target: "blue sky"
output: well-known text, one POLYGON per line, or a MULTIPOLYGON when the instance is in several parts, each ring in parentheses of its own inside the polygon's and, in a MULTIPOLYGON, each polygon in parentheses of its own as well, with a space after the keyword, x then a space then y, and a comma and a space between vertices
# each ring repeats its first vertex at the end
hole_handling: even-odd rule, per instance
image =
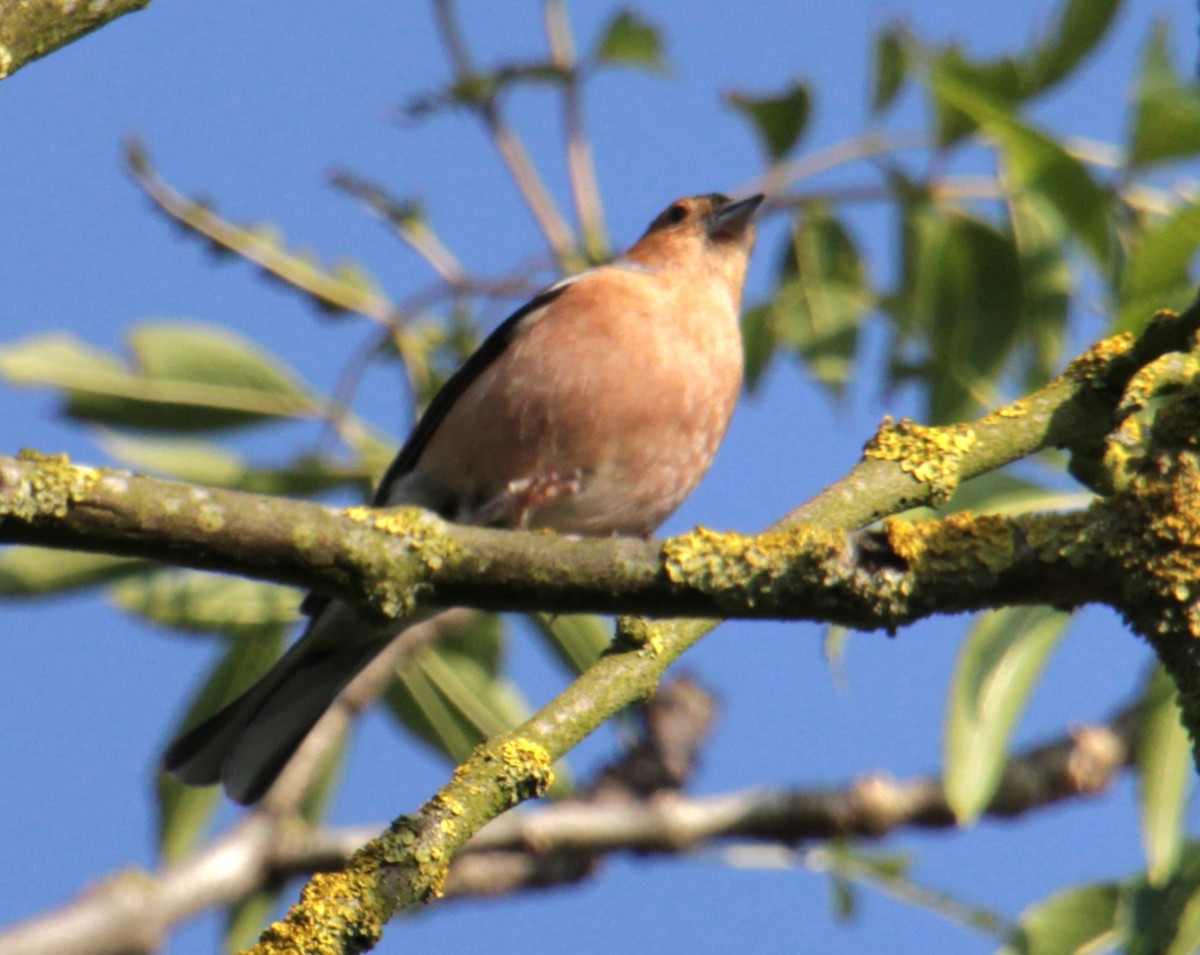
MULTIPOLYGON (((396 299, 433 280, 425 265, 326 183, 329 168, 343 165, 424 200, 442 238, 470 268, 497 275, 543 246, 482 133, 464 116, 445 116, 402 130, 387 119, 397 105, 441 82, 447 73, 426 5, 365 1, 337 6, 161 0, 0 84, 0 343, 56 328, 113 349, 131 324, 151 318, 193 318, 222 324, 261 341, 325 391, 369 329, 364 321, 328 321, 242 264, 221 263, 154 214, 120 168, 121 139, 138 133, 162 174, 187 194, 209 196, 230 219, 275 223, 292 245, 362 261, 396 299)), ((158 632, 87 595, 61 601, 0 605, 0 847, 0 925, 35 914, 121 867, 153 864, 151 770, 164 739, 213 654, 201 641, 158 632)), ((720 98, 729 89, 768 93, 799 77, 814 83, 818 109, 805 148, 822 147, 863 130, 871 32, 898 15, 929 40, 957 38, 976 53, 1018 48, 1048 19, 1054 5, 1033 0, 1003 4, 845 0, 839 4, 660 0, 637 8, 664 30, 673 71, 665 78, 611 72, 590 87, 587 111, 610 229, 617 245, 627 244, 676 195, 740 188, 762 171, 757 143, 720 98)), ((739 870, 704 855, 683 860, 615 860, 584 887, 494 902, 453 904, 393 924, 378 951, 471 950, 593 953, 613 950, 798 952, 989 950, 988 940, 870 892, 854 925, 834 924, 826 881, 802 869, 739 870)), ((716 690, 724 707, 720 727, 695 788, 706 793, 760 785, 829 786, 878 769, 901 777, 936 769, 945 688, 963 620, 948 620, 849 641, 845 687, 836 687, 821 656, 821 628, 807 624, 725 625, 680 664, 716 690)), ((914 413, 912 398, 860 379, 846 405, 834 407, 795 364, 785 361, 741 408, 710 478, 664 529, 762 527, 846 471, 883 414, 914 413)), ((919 880, 1010 915, 1073 880, 1120 877, 1142 865, 1130 784, 1101 798, 960 834, 895 836, 883 848, 913 853, 919 880)), ((1053 661, 1017 739, 1026 742, 1105 713, 1136 683, 1149 654, 1104 611, 1087 610, 1053 661)), ((1037 118, 1062 132, 1108 140, 1119 135, 1139 44, 1157 15, 1173 18, 1182 57, 1195 60, 1193 5, 1136 0, 1082 77, 1037 109, 1037 118)), ((359 733, 336 821, 382 821, 416 806, 444 780, 448 770, 371 716, 359 733)), ((56 418, 51 396, 3 387, 0 446, 5 454, 24 446, 104 462, 89 434, 56 418)), ((461 3, 461 15, 480 61, 540 55, 543 42, 537 3, 461 3)), ((535 92, 514 100, 512 115, 559 200, 568 197, 551 97, 535 92)), ((371 374, 356 407, 399 442, 410 418, 392 368, 371 374)), ((560 679, 528 636, 518 634, 511 651, 513 674, 535 703, 552 694, 560 679)), ((768 225, 752 268, 748 300, 763 295, 781 233, 768 225)), ((212 952, 218 923, 209 917, 182 930, 170 952, 212 952)), ((570 9, 581 48, 617 7, 605 1, 570 9)), ((236 447, 279 459, 314 436, 292 429, 270 442, 241 438, 236 447)), ((884 214, 863 217, 867 249, 885 250, 889 220, 884 214)), ((584 771, 611 751, 607 732, 586 747, 577 765, 584 771)), ((1101 320, 1083 315, 1080 338, 1096 333, 1101 320)))

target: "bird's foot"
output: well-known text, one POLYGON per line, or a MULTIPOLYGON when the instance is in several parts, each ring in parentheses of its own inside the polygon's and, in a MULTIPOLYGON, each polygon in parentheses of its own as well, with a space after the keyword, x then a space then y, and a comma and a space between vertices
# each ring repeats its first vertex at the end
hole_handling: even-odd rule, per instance
POLYGON ((583 472, 579 468, 565 473, 555 473, 516 480, 509 483, 504 492, 478 509, 474 516, 474 522, 487 526, 526 527, 532 513, 565 496, 579 492, 583 482, 583 472))

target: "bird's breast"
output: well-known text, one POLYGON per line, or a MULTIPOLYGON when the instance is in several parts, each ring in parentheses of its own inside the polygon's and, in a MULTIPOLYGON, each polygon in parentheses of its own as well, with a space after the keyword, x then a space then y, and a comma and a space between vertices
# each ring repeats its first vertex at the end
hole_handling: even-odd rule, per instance
POLYGON ((555 498, 527 514, 527 525, 580 534, 646 533, 657 527, 696 486, 711 462, 730 420, 741 382, 742 355, 736 315, 725 289, 709 298, 646 291, 647 276, 618 277, 618 282, 576 283, 540 315, 533 315, 506 350, 462 394, 432 437, 416 470, 463 496, 464 512, 496 498, 515 482, 580 475, 578 491, 555 498))

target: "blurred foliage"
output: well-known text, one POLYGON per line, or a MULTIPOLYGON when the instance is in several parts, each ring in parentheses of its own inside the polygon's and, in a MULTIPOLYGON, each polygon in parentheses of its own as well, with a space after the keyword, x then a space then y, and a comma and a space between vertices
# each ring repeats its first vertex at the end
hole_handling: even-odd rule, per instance
POLYGON ((1044 607, 1016 607, 985 613, 969 630, 960 648, 946 714, 943 769, 946 797, 961 826, 972 823, 985 811, 1000 781, 1007 760, 1010 737, 1049 656, 1065 631, 1069 615, 1044 607))
POLYGON ((1122 951, 1139 955, 1188 955, 1200 949, 1200 844, 1190 843, 1183 847, 1179 864, 1162 884, 1152 885, 1144 876, 1136 875, 1121 883, 1108 882, 1074 887, 1058 892, 1024 912, 1000 955, 1075 955, 1082 952, 1122 951))
MULTIPOLYGON (((1032 118, 1037 103, 1074 79, 1120 15, 1119 0, 1063 0, 1045 31, 1025 50, 991 59, 923 40, 898 21, 878 30, 863 136, 798 155, 818 99, 805 80, 792 78, 771 93, 731 91, 724 98, 762 148, 769 199, 766 216, 788 224, 779 248, 761 251, 773 262, 771 293, 747 306, 744 323, 748 388, 755 388, 790 358, 840 402, 878 382, 919 395, 928 423, 963 421, 1044 382, 1062 366, 1068 341, 1086 316, 1108 315, 1110 330, 1137 329, 1158 309, 1182 306, 1191 296, 1200 225, 1197 185, 1174 168, 1200 156, 1200 87, 1173 67, 1165 25, 1146 37, 1122 142, 1080 143, 1032 118), (865 203, 887 210, 895 227, 886 250, 866 249, 856 211, 865 203), (914 132, 899 120, 915 102, 926 126, 914 132), (967 177, 952 170, 978 167, 982 158, 991 172, 967 177), (835 168, 844 176, 824 188, 820 176, 835 168)), ((387 463, 392 443, 358 420, 350 409, 367 363, 398 360, 419 409, 477 342, 477 317, 496 300, 527 294, 546 268, 524 264, 500 281, 469 276, 438 240, 427 208, 343 172, 337 180, 427 261, 438 281, 398 304, 358 265, 329 267, 287 247, 276 229, 230 224, 204 203, 180 196, 154 171, 142 146, 130 145, 130 173, 166 216, 230 260, 249 262, 329 315, 370 320, 371 348, 349 360, 335 395, 322 395, 279 358, 227 328, 162 319, 132 327, 125 356, 55 333, 0 345, 0 374, 9 384, 55 391, 64 416, 93 431, 99 445, 116 462, 187 481, 266 493, 310 495, 347 487, 364 496, 387 463), (227 433, 297 422, 316 422, 312 444, 282 462, 250 460, 220 443, 227 433)), ((1048 953, 1122 945, 1129 951, 1186 952, 1200 946, 1200 848, 1187 841, 1183 823, 1192 774, 1169 687, 1160 675, 1146 685, 1139 789, 1148 869, 1124 882, 1068 887, 1027 911, 1007 938, 1005 952, 1048 953)), ((20 598, 103 586, 114 603, 164 629, 208 635, 221 652, 182 716, 187 723, 229 700, 274 658, 295 618, 296 595, 285 588, 121 559, 17 548, 0 555, 0 595, 20 598)), ((1070 618, 1043 608, 1024 608, 991 613, 969 627, 949 693, 944 738, 948 798, 961 821, 975 820, 995 791, 1015 728, 1070 618)), ((482 615, 458 635, 414 654, 400 669, 384 699, 404 729, 455 761, 479 741, 522 720, 529 707, 504 670, 502 622, 482 615)), ((458 50, 454 79, 409 100, 408 119, 465 107, 510 138, 501 152, 527 202, 552 202, 512 131, 501 125, 503 99, 531 85, 559 90, 571 115, 577 84, 606 69, 635 69, 658 78, 670 75, 663 31, 632 9, 607 21, 579 61, 557 57, 480 67, 458 50)), ((1083 495, 1026 474, 991 474, 961 489, 945 510, 1001 511, 1077 505, 1083 495)), ((168 860, 182 856, 212 822, 216 794, 160 781, 160 848, 168 860)), ((609 627, 593 617, 537 618, 533 626, 568 679, 604 651, 609 627)), ((852 870, 896 883, 903 873, 864 866, 841 844, 832 867, 838 910, 848 916, 855 908, 852 870)), ((274 900, 269 893, 247 900, 230 913, 230 937, 243 938, 274 900)), ((571 165, 578 217, 586 220, 588 165, 571 165)), ((314 818, 337 773, 333 761, 310 808, 314 818)))

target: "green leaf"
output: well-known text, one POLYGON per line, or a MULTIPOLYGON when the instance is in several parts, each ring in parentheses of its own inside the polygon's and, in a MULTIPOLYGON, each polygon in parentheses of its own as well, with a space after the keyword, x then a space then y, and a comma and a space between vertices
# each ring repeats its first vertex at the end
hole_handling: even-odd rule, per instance
POLYGON ((831 873, 830 886, 833 902, 834 915, 840 922, 851 922, 857 917, 859 908, 859 893, 853 882, 835 873, 831 873))
POLYGON ((1020 263, 1014 239, 989 224, 952 209, 939 208, 920 197, 904 203, 901 286, 885 303, 901 329, 892 356, 892 381, 919 376, 927 388, 928 419, 936 423, 959 421, 997 403, 996 381, 1013 351, 1021 325, 1022 300, 1020 263), (925 352, 917 361, 904 359, 905 348, 925 352))
POLYGON ((1120 887, 1110 883, 1098 883, 1069 888, 1056 893, 1022 912, 1016 929, 997 955, 1076 955, 1085 950, 1097 952, 1107 950, 1100 946, 1104 941, 1115 942, 1117 937, 1117 919, 1121 893, 1120 887))
POLYGON ((941 299, 931 316, 928 383, 930 420, 938 423, 962 420, 976 409, 996 403, 996 382, 1016 343, 1022 305, 1020 264, 1014 240, 987 223, 965 215, 953 215, 943 251, 939 289, 941 299))
POLYGON ((974 822, 988 805, 1002 777, 1008 754, 1008 741, 1050 653, 1063 634, 1069 615, 1046 608, 1033 607, 998 610, 982 616, 968 635, 960 651, 951 688, 944 734, 944 775, 947 800, 961 825, 974 822))
MULTIPOLYGON (((950 217, 946 210, 933 204, 927 192, 916 190, 907 181, 897 180, 892 183, 902 212, 899 218, 900 284, 883 302, 895 322, 900 342, 917 337, 928 329, 946 297, 945 251, 949 241, 950 217)), ((900 358, 893 354, 891 363, 896 364, 900 358)))
POLYGON ((899 25, 879 32, 875 41, 872 82, 871 111, 874 115, 880 114, 890 106, 902 88, 908 73, 909 61, 906 33, 899 25))
POLYGON ((299 619, 300 592, 296 589, 243 578, 191 570, 172 569, 121 581, 111 589, 110 596, 117 605, 154 623, 191 632, 233 633, 244 630, 254 630, 271 625, 286 626, 299 619))
POLYGON ((781 287, 773 303, 772 324, 781 339, 799 351, 813 376, 836 394, 840 393, 851 374, 858 343, 858 328, 863 316, 873 306, 873 297, 859 253, 846 229, 822 204, 812 203, 805 206, 793 229, 792 240, 786 251, 781 271, 781 287))
POLYGON ((1200 950, 1200 893, 1193 892, 1186 902, 1177 922, 1177 930, 1170 944, 1165 950, 1165 955, 1191 955, 1200 950))
POLYGON ((1162 885, 1178 865, 1185 837, 1185 820, 1192 783, 1193 766, 1189 739, 1182 721, 1175 684, 1162 668, 1157 667, 1143 702, 1137 751, 1138 759, 1142 839, 1146 854, 1150 884, 1162 885))
POLYGON ((439 640, 437 648, 443 655, 461 657, 470 661, 479 668, 482 680, 489 680, 501 674, 502 670, 505 630, 501 618, 493 614, 481 614, 460 630, 439 640))
POLYGON ((638 68, 661 73, 667 71, 668 67, 658 29, 638 14, 629 10, 621 10, 609 21, 594 54, 595 62, 602 64, 638 68))
POLYGON ((1028 55, 1022 58, 1019 68, 1022 98, 1044 91, 1068 77, 1095 48, 1107 33, 1121 4, 1121 0, 1070 0, 1060 7, 1061 12, 1056 21, 1028 55))
POLYGON ((238 426, 273 417, 314 417, 319 410, 292 372, 246 339, 214 326, 182 322, 159 322, 142 326, 129 335, 134 362, 130 365, 63 334, 42 336, 0 348, 0 373, 17 385, 55 388, 63 394, 67 414, 78 419, 139 428, 190 431, 238 426))
POLYGON ((1176 306, 1185 306, 1195 295, 1190 266, 1200 246, 1200 204, 1186 204, 1163 219, 1151 222, 1136 231, 1123 267, 1118 288, 1119 308, 1115 330, 1139 330, 1158 309, 1176 306))
POLYGON ((247 467, 242 457, 213 443, 198 439, 167 437, 154 437, 113 432, 104 432, 97 439, 99 444, 112 458, 137 471, 169 477, 188 482, 215 487, 235 487, 244 477, 247 467))
POLYGON ((758 97, 740 93, 730 93, 726 95, 727 102, 750 121, 761 140, 770 162, 777 162, 785 156, 799 140, 807 125, 811 112, 811 94, 807 84, 797 81, 778 95, 758 97))
POLYGON ((445 700, 468 727, 473 738, 472 746, 489 737, 512 729, 526 718, 530 711, 514 684, 489 672, 475 660, 458 654, 431 652, 419 656, 416 664, 432 682, 445 700))
POLYGON ((747 391, 753 393, 761 382, 777 349, 779 341, 778 323, 775 318, 775 310, 773 301, 749 308, 744 312, 742 322, 742 337, 744 353, 744 378, 747 391))
MULTIPOLYGON (((333 278, 348 289, 352 289, 367 297, 383 297, 383 292, 378 282, 365 266, 360 263, 349 260, 341 260, 335 264, 332 273, 333 278)), ((420 207, 413 204, 414 211, 410 211, 411 227, 427 229, 420 216, 420 207)))
POLYGON ((835 624, 831 624, 826 628, 822 641, 822 655, 829 669, 833 684, 840 689, 847 687, 849 682, 846 670, 846 658, 852 632, 849 628, 835 624))
POLYGON ((1043 386, 1060 369, 1067 325, 1068 311, 1075 282, 1065 251, 1067 236, 1061 219, 1045 199, 1033 193, 1010 197, 1007 204, 1017 252, 1022 304, 1018 335, 1026 355, 1025 388, 1031 391, 1043 386))
POLYGON ((271 358, 256 344, 226 329, 205 323, 167 321, 148 323, 136 327, 129 335, 129 346, 142 373, 152 379, 219 385, 245 389, 249 391, 303 398, 307 395, 295 375, 271 358))
POLYGON ((406 728, 433 749, 456 763, 468 757, 481 738, 474 727, 460 717, 441 695, 431 677, 415 663, 403 667, 384 695, 385 702, 393 716, 406 728))
POLYGON ((930 73, 930 81, 939 99, 949 103, 976 122, 1000 147, 1006 173, 1018 194, 1028 191, 1044 198, 1102 268, 1108 264, 1111 238, 1109 222, 1110 196, 1097 185, 1082 162, 1069 155, 1055 139, 1018 119, 1009 103, 968 73, 941 59, 930 73))
POLYGON ((1128 164, 1133 170, 1164 161, 1186 158, 1200 152, 1200 84, 1180 82, 1170 62, 1168 29, 1161 21, 1154 30, 1145 50, 1134 105, 1128 164))
MULTIPOLYGON (((1004 56, 985 60, 968 58, 958 46, 945 46, 931 60, 932 73, 949 70, 1010 112, 1027 100, 1067 78, 1104 37, 1115 18, 1121 0, 1069 0, 1059 7, 1059 15, 1043 37, 1038 39, 1028 53, 1018 56, 1004 56)), ((933 89, 938 143, 943 146, 953 145, 981 125, 980 116, 951 97, 944 96, 935 83, 933 89)))
POLYGON ((97 439, 101 447, 115 459, 134 469, 206 486, 223 487, 257 493, 291 496, 314 494, 350 483, 368 488, 378 471, 365 463, 338 465, 318 458, 301 457, 286 466, 278 468, 253 468, 239 455, 210 442, 196 439, 150 436, 108 432, 97 439))
MULTIPOLYGON (((434 750, 447 756, 453 763, 461 763, 487 738, 513 729, 527 718, 531 709, 515 685, 500 673, 503 630, 500 619, 492 615, 481 615, 460 633, 411 655, 398 670, 396 678, 383 696, 390 712, 405 727, 434 750)), ((563 796, 570 788, 570 778, 565 766, 558 766, 550 794, 563 796)))
POLYGON ((210 822, 219 807, 221 796, 220 790, 213 787, 196 787, 187 785, 164 773, 160 773, 157 782, 157 794, 159 825, 159 853, 165 863, 176 863, 186 858, 206 832, 210 822))
POLYGON ((611 643, 613 634, 611 622, 606 618, 590 614, 530 614, 529 619, 542 635, 558 659, 573 674, 579 674, 596 662, 611 643))
POLYGON ((1155 955, 1166 952, 1182 955, 1196 951, 1200 901, 1200 844, 1191 841, 1182 848, 1176 866, 1161 884, 1152 884, 1143 877, 1133 880, 1125 886, 1125 906, 1127 910, 1128 937, 1124 950, 1129 955, 1155 955))
POLYGON ((993 471, 960 485, 948 503, 936 511, 942 515, 963 511, 981 514, 1013 515, 1038 511, 1064 510, 1085 507, 1095 498, 1092 494, 1075 490, 1065 491, 1047 487, 1005 471, 993 471))
MULTIPOLYGON (((230 641, 224 656, 201 685, 180 725, 180 729, 192 726, 234 699, 254 682, 278 657, 283 640, 283 628, 276 627, 263 629, 230 641)), ((220 792, 217 788, 188 786, 161 772, 157 781, 159 827, 158 831, 159 851, 165 862, 177 862, 185 857, 205 830, 220 800, 220 792)))
POLYGON ((7 547, 0 555, 0 597, 30 597, 94 587, 134 574, 138 574, 158 565, 150 561, 30 546, 7 547))
POLYGON ((1019 103, 1020 77, 1016 61, 1007 57, 985 62, 975 62, 967 59, 959 48, 952 46, 943 49, 934 59, 929 72, 935 119, 936 139, 939 146, 948 148, 979 129, 979 119, 943 92, 935 77, 943 73, 955 75, 963 82, 984 93, 993 101, 1009 111, 1014 110, 1019 103))

